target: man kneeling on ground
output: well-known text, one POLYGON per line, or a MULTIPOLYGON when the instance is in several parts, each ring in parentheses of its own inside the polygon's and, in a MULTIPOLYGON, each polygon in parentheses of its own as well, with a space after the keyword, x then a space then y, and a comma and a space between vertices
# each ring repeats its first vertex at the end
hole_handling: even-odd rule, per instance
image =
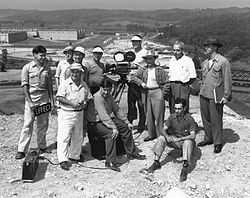
POLYGON ((94 132, 105 139, 106 155, 106 159, 105 166, 110 169, 116 171, 120 172, 119 168, 115 162, 116 156, 116 139, 119 134, 124 144, 124 145, 127 156, 129 160, 135 159, 142 160, 146 158, 144 155, 140 155, 136 150, 136 148, 133 137, 131 131, 133 127, 131 123, 128 121, 126 116, 119 107, 114 100, 114 99, 110 93, 112 89, 112 83, 108 78, 104 78, 100 85, 100 90, 94 94, 94 101, 90 101, 87 112, 88 128, 88 133, 94 132))
POLYGON ((197 125, 193 118, 189 113, 185 113, 186 101, 182 99, 178 98, 175 101, 175 113, 171 114, 167 120, 166 120, 162 131, 162 135, 158 138, 153 148, 153 151, 155 155, 154 163, 146 170, 150 173, 152 173, 156 170, 162 168, 159 161, 162 154, 166 146, 166 145, 172 148, 182 148, 183 162, 183 166, 180 177, 181 182, 187 180, 187 169, 190 164, 191 159, 193 150, 195 143, 195 139, 196 133, 195 133, 197 125))

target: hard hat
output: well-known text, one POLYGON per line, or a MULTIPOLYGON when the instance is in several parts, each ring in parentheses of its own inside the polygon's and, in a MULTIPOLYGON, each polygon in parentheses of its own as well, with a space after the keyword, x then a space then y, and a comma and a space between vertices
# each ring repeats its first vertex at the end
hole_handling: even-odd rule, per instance
POLYGON ((95 46, 94 48, 93 46, 92 53, 104 53, 104 49, 103 51, 102 47, 98 46, 95 46))
POLYGON ((63 54, 64 54, 69 51, 74 51, 74 47, 72 46, 68 46, 63 49, 63 54))
POLYGON ((75 48, 74 51, 75 52, 79 52, 85 55, 85 49, 83 47, 79 46, 75 48))
POLYGON ((131 39, 131 41, 142 41, 142 39, 140 35, 134 35, 131 39))

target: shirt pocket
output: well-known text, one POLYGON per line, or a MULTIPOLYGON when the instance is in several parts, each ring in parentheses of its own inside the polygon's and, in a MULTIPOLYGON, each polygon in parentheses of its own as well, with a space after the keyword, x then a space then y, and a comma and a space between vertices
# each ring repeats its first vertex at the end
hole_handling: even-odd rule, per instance
POLYGON ((29 84, 35 84, 39 82, 39 77, 38 73, 30 73, 29 76, 29 84))
POLYGON ((43 71, 40 75, 40 81, 39 86, 42 87, 46 87, 46 86, 48 82, 49 75, 48 71, 43 71))
POLYGON ((212 71, 212 76, 217 79, 222 77, 220 76, 222 75, 221 72, 221 65, 216 64, 216 65, 213 66, 212 71))

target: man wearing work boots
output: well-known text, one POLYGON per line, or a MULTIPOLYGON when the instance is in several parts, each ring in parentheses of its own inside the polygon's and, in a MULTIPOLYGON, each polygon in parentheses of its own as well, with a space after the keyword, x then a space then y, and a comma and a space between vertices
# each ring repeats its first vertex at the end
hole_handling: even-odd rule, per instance
POLYGON ((196 136, 195 132, 197 127, 196 123, 190 114, 186 113, 185 114, 186 102, 184 99, 177 98, 175 101, 175 113, 171 114, 167 120, 166 120, 162 131, 162 135, 158 138, 153 148, 153 151, 155 155, 154 163, 146 170, 150 173, 152 173, 156 170, 162 168, 159 161, 162 154, 166 146, 174 148, 182 149, 183 161, 183 166, 180 177, 181 182, 187 180, 187 169, 190 164, 191 159, 193 150, 195 143, 195 136, 196 136))
POLYGON ((100 137, 105 138, 106 158, 105 166, 110 169, 115 171, 120 172, 120 169, 115 162, 116 158, 116 139, 119 134, 123 142, 126 153, 129 160, 137 159, 142 160, 146 159, 145 155, 140 155, 136 150, 136 148, 133 137, 131 131, 133 127, 119 107, 115 102, 113 97, 110 93, 112 89, 112 83, 108 78, 104 78, 100 85, 100 89, 94 96, 94 101, 90 101, 87 112, 88 128, 88 133, 96 133, 100 137))

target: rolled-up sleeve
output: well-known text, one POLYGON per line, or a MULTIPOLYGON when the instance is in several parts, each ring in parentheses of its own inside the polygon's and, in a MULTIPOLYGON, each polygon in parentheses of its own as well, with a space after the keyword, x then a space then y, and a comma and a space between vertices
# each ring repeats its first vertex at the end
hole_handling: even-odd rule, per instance
POLYGON ((60 77, 61 69, 61 62, 59 62, 56 69, 55 76, 53 77, 58 78, 60 77))
POLYGON ((131 82, 136 84, 140 86, 141 86, 142 83, 144 83, 143 80, 143 68, 139 68, 137 72, 131 75, 131 82))
POLYGON ((225 60, 222 65, 222 73, 223 77, 224 89, 224 98, 229 99, 227 100, 231 100, 232 96, 231 90, 232 88, 232 84, 231 69, 230 62, 229 64, 228 60, 225 60))
POLYGON ((194 78, 198 77, 197 76, 197 73, 196 72, 194 63, 192 59, 190 57, 189 63, 188 61, 188 66, 189 74, 191 79, 194 78))
POLYGON ((22 88, 24 85, 28 85, 29 83, 29 70, 28 72, 29 68, 29 65, 25 65, 22 69, 21 76, 21 84, 22 88))
POLYGON ((97 112, 100 119, 105 126, 114 130, 114 129, 117 130, 117 128, 115 124, 112 120, 110 116, 107 111, 104 99, 103 98, 103 97, 96 95, 94 98, 94 100, 95 108, 97 112))
POLYGON ((65 81, 59 85, 58 90, 56 95, 56 99, 58 97, 66 97, 66 88, 65 81))

